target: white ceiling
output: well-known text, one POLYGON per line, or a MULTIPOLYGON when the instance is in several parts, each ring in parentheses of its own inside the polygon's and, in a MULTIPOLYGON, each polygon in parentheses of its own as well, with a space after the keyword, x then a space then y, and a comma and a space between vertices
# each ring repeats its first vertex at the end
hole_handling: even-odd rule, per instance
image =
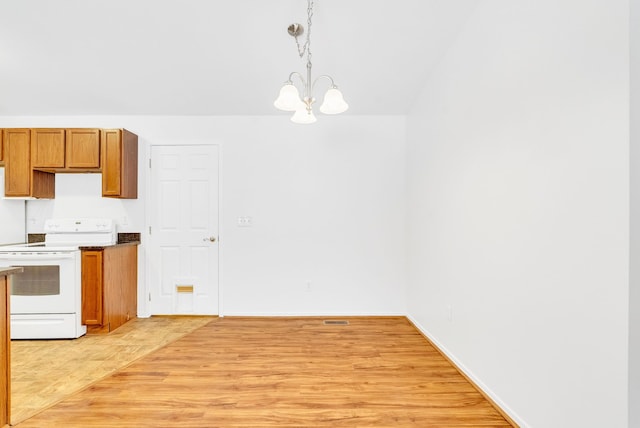
MULTIPOLYGON (((294 39, 287 34, 286 27, 293 22, 306 23, 306 0, 2 0, 0 4, 0 115, 262 115, 281 114, 271 105, 280 87, 291 71, 305 72, 305 64, 298 57, 294 39)), ((315 0, 312 40, 314 75, 329 74, 334 78, 351 107, 348 114, 405 114, 413 102, 416 88, 421 88, 430 70, 442 57, 478 0, 315 0)), ((316 97, 320 97, 325 88, 319 82, 316 97)))

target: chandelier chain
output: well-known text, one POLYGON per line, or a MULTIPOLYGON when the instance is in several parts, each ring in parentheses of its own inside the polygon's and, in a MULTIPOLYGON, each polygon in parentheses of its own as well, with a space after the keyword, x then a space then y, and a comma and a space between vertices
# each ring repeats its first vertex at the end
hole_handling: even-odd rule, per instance
POLYGON ((312 55, 310 47, 311 40, 311 31, 313 11, 314 4, 314 0, 307 0, 308 5, 307 10, 308 19, 307 20, 307 35, 305 43, 301 46, 296 34, 295 39, 300 59, 302 58, 306 52, 307 58, 308 67, 311 63, 311 59, 312 55))

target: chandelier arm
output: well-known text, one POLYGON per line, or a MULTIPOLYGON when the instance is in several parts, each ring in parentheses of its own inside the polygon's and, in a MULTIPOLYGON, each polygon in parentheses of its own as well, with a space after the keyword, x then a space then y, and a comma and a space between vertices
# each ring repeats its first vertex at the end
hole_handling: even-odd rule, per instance
POLYGON ((332 77, 328 75, 320 75, 314 80, 311 86, 311 90, 313 90, 314 89, 316 84, 319 80, 324 78, 329 80, 331 84, 331 88, 337 88, 334 81, 332 77))
POLYGON ((293 84, 293 79, 292 81, 293 76, 297 76, 301 81, 304 87, 306 88, 307 84, 307 83, 301 73, 295 71, 290 73, 287 83, 289 83, 293 84))

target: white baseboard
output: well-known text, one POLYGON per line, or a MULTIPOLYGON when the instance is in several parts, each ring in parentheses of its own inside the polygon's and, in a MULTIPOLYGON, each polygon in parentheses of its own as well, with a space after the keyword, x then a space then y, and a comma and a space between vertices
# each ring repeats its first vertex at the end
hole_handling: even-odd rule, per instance
POLYGON ((520 417, 496 394, 489 388, 477 377, 460 361, 433 335, 416 320, 409 315, 406 315, 407 319, 445 355, 453 362, 458 370, 462 372, 487 396, 505 413, 517 424, 523 428, 527 428, 530 426, 520 417))
POLYGON ((224 316, 227 317, 302 317, 300 318, 309 317, 329 317, 333 318, 338 317, 404 317, 407 315, 400 313, 364 313, 360 312, 356 313, 339 313, 333 314, 325 312, 319 313, 280 312, 225 312, 224 316))

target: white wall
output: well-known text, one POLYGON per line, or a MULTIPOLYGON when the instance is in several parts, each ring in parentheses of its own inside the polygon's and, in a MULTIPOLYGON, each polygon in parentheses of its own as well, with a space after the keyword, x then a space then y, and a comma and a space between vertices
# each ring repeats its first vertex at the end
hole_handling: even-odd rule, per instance
POLYGON ((4 167, 0 167, 0 245, 5 244, 11 244, 24 242, 25 238, 25 220, 24 216, 25 210, 25 200, 4 199, 4 167))
POLYGON ((627 427, 627 385, 629 182, 628 150, 629 30, 628 1, 535 1, 488 0, 480 2, 458 40, 429 79, 408 120, 408 167, 409 315, 525 427, 627 427))
MULTIPOLYGON (((120 231, 142 232, 140 294, 145 293, 144 273, 147 162, 150 146, 157 144, 220 144, 222 153, 220 246, 223 313, 227 315, 367 315, 405 314, 405 289, 404 200, 405 119, 401 117, 322 117, 312 126, 294 125, 284 115, 271 117, 0 117, 1 127, 124 127, 139 135, 139 200, 119 200, 100 197, 100 176, 63 174, 56 177, 56 199, 49 201, 29 201, 27 214, 29 233, 41 232, 44 219, 50 216, 109 216, 118 220, 120 231), (238 228, 236 221, 238 216, 252 216, 254 227, 238 228), (306 282, 311 281, 311 290, 307 291, 306 282)), ((140 312, 145 313, 144 299, 140 299, 140 312)))
POLYGON ((102 197, 102 189, 101 174, 89 173, 83 174, 65 173, 56 175, 56 197, 52 200, 27 200, 27 227, 29 233, 44 233, 44 221, 49 218, 84 217, 103 217, 115 219, 118 232, 141 232, 144 224, 144 203, 140 200, 128 200, 102 197))
POLYGON ((630 347, 629 352, 629 427, 635 427, 640 426, 640 28, 637 24, 640 20, 640 1, 630 1, 630 53, 631 66, 630 71, 631 122, 630 126, 631 172, 631 236, 629 310, 630 347))

